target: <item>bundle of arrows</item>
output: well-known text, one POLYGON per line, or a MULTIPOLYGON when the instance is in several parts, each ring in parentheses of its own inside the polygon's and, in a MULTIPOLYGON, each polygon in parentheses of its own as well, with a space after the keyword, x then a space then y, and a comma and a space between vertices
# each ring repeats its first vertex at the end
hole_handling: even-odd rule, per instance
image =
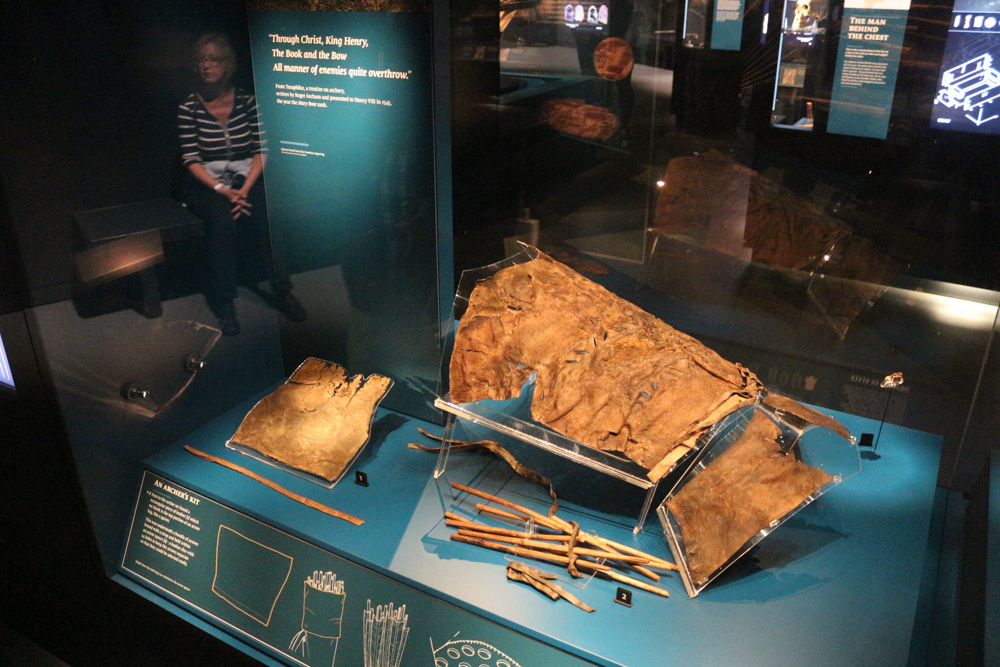
POLYGON ((581 570, 636 588, 666 597, 670 594, 663 589, 622 573, 621 570, 639 574, 655 582, 661 580, 656 570, 665 571, 678 570, 674 564, 631 547, 582 531, 576 522, 568 522, 556 516, 547 516, 493 495, 453 482, 453 488, 488 501, 494 505, 476 504, 477 511, 505 521, 524 525, 522 530, 498 527, 464 518, 451 512, 445 512, 446 525, 457 530, 451 536, 452 540, 537 560, 564 565, 573 577, 581 577, 581 570))
POLYGON ((392 603, 373 608, 370 599, 363 614, 363 631, 364 667, 399 667, 409 633, 408 618, 405 604, 395 610, 392 603))

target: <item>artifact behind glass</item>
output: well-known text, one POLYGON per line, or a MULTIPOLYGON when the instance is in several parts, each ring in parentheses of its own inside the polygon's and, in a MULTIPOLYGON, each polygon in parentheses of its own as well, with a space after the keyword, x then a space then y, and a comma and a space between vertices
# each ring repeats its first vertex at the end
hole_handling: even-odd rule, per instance
POLYGON ((302 363, 283 385, 257 403, 244 419, 227 446, 286 470, 330 487, 336 484, 370 440, 372 422, 377 407, 392 386, 391 379, 377 375, 352 377, 339 365, 310 357, 302 363))
POLYGON ((703 438, 682 475, 657 510, 668 542, 689 595, 695 597, 724 571, 794 514, 823 494, 860 470, 860 458, 854 442, 827 428, 812 426, 800 429, 798 424, 784 422, 778 412, 759 404, 735 412, 720 422, 703 438))

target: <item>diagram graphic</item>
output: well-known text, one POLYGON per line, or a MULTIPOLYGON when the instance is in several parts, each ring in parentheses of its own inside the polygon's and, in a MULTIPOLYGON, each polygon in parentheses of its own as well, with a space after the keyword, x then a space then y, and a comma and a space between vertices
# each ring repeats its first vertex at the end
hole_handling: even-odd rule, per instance
POLYGON ((217 536, 215 572, 211 591, 240 611, 265 626, 269 625, 274 608, 291 572, 293 558, 247 537, 221 524, 217 536))
POLYGON ((434 657, 434 667, 459 667, 473 664, 473 660, 486 667, 521 667, 519 663, 509 656, 492 646, 480 641, 457 639, 460 633, 456 633, 451 640, 435 649, 433 639, 431 641, 431 647, 434 657))
POLYGON ((312 664, 329 664, 333 667, 341 634, 345 600, 344 581, 338 580, 335 573, 315 571, 303 582, 303 613, 300 631, 291 640, 289 650, 302 656, 312 664))
POLYGON ((409 632, 408 621, 405 604, 395 610, 392 604, 380 605, 373 609, 369 599, 363 615, 363 641, 364 667, 399 667, 409 632))
POLYGON ((987 115, 987 110, 1000 95, 1000 72, 993 67, 993 57, 988 53, 983 53, 977 57, 944 71, 941 78, 941 85, 934 103, 950 108, 964 111, 967 119, 979 126, 998 118, 1000 114, 987 115))

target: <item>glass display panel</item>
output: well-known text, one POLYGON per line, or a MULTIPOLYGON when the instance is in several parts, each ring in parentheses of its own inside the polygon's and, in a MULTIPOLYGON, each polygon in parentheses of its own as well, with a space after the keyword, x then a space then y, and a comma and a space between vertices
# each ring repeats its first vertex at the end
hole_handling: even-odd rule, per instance
MULTIPOLYGON (((44 3, 13 3, 3 16, 5 89, 18 104, 0 105, 2 194, 1 239, 15 278, 0 310, 18 321, 0 344, 0 401, 40 406, 0 420, 1 439, 14 432, 14 457, 31 457, 42 490, 67 492, 115 582, 124 582, 119 558, 143 479, 153 473, 275 528, 413 587, 498 628, 609 664, 654 664, 672 651, 710 654, 714 664, 738 663, 749 632, 737 617, 751 607, 776 628, 790 615, 835 632, 795 632, 799 642, 761 642, 774 664, 788 664, 803 645, 847 664, 874 644, 892 665, 919 651, 923 602, 932 588, 940 497, 970 489, 1000 425, 995 335, 1000 329, 1000 146, 996 145, 994 17, 985 5, 817 0, 465 0, 429 6, 420 0, 197 0, 114 3, 85 0, 53 11, 44 3), (510 257, 525 241, 714 351, 775 393, 838 415, 862 447, 821 430, 784 434, 807 462, 848 483, 817 488, 775 524, 756 531, 704 580, 695 581, 669 506, 644 519, 695 461, 678 494, 705 475, 726 430, 653 484, 640 466, 558 435, 531 420, 532 380, 517 400, 455 403, 440 381, 457 275, 510 257), (551 481, 566 509, 667 556, 672 543, 686 572, 664 575, 679 622, 653 637, 657 608, 638 590, 633 610, 618 606, 613 583, 596 578, 583 590, 603 607, 570 623, 503 579, 504 555, 474 556, 450 539, 442 510, 472 511, 476 501, 456 502, 441 459, 406 445, 455 437, 497 440, 525 465, 551 481), (342 364, 351 375, 385 374, 394 384, 369 425, 370 440, 335 486, 227 446, 247 413, 311 356, 342 364), (181 105, 218 120, 209 79, 223 64, 245 110, 254 105, 268 145, 258 195, 239 194, 255 165, 214 168, 207 183, 186 165, 181 105), (330 527, 328 515, 184 449, 186 445, 254 472, 290 492, 357 516, 367 525, 330 527), (684 634, 685 616, 702 616, 723 641, 708 643, 684 634), (220 203, 230 234, 220 234, 197 200, 220 203), (879 622, 859 626, 848 608, 873 611, 879 622), (596 628, 639 613, 645 621, 596 628)), ((544 510, 548 495, 486 455, 451 452, 446 471, 453 481, 505 493, 544 510)), ((25 555, 41 550, 59 523, 23 522, 25 555)), ((128 595, 177 611, 159 592, 130 578, 128 595)), ((197 590, 253 626, 270 616, 252 615, 201 585, 197 590)), ((296 587, 282 619, 298 632, 302 600, 296 587)), ((210 563, 219 533, 201 540, 190 530, 210 563)), ((237 647, 244 640, 214 623, 216 637, 237 647)), ((422 633, 444 641, 462 627, 422 633)), ((414 614, 435 626, 445 617, 414 614)))
POLYGON ((791 129, 812 131, 814 122, 813 105, 819 93, 817 89, 824 76, 827 25, 830 17, 829 5, 827 1, 788 0, 784 4, 778 48, 778 69, 776 77, 772 119, 772 126, 791 129))
MULTIPOLYGON (((57 402, 102 554, 111 572, 144 466, 194 433, 209 433, 221 447, 239 418, 309 355, 340 362, 352 373, 384 372, 395 384, 382 409, 440 425, 444 411, 538 443, 627 481, 645 478, 626 462, 579 451, 528 423, 527 399, 510 406, 455 404, 439 388, 443 332, 451 322, 452 270, 489 266, 526 240, 756 375, 775 393, 865 419, 874 446, 890 424, 943 439, 938 482, 954 491, 969 488, 1000 424, 995 336, 1000 325, 1000 152, 994 132, 995 15, 983 4, 875 3, 639 0, 455 2, 446 16, 424 6, 388 13, 276 11, 295 2, 261 2, 176 0, 158 4, 83 3, 62 23, 27 5, 11 12, 8 85, 23 103, 2 107, 3 136, 4 229, 24 273, 23 309, 41 376, 57 402), (253 94, 270 147, 262 200, 218 193, 243 187, 231 171, 215 171, 200 193, 239 219, 234 235, 219 237, 186 194, 193 173, 184 166, 179 107, 206 83, 204 71, 227 62, 235 89, 253 94), (843 97, 848 43, 879 12, 895 12, 891 37, 893 44, 893 79, 867 49, 855 59, 880 72, 878 103, 843 97), (230 311, 213 278, 214 253, 237 259, 230 311), (197 39, 217 30, 227 33, 229 50, 205 52, 197 39), (877 133, 839 114, 846 108, 880 120, 877 133), (37 26, 52 24, 51 49, 37 50, 37 26), (253 207, 270 215, 267 226, 245 225, 253 207)), ((8 364, 0 364, 0 385, 13 386, 8 364)))
MULTIPOLYGON (((985 6, 970 4, 950 7, 899 2, 745 2, 738 51, 715 44, 720 12, 736 11, 730 3, 636 1, 623 11, 631 18, 620 36, 633 52, 630 122, 607 138, 575 136, 549 124, 552 99, 576 97, 595 126, 605 112, 620 116, 623 86, 593 74, 582 54, 593 46, 565 22, 565 4, 510 7, 493 32, 483 23, 478 38, 500 40, 497 60, 487 48, 476 66, 493 74, 456 87, 456 105, 473 104, 479 136, 470 131, 456 145, 455 201, 462 218, 456 230, 456 269, 483 266, 509 255, 519 239, 571 259, 583 273, 621 284, 636 281, 635 303, 756 373, 764 383, 801 401, 945 436, 940 479, 944 485, 968 483, 988 441, 979 387, 993 367, 989 362, 999 300, 996 145, 986 134, 993 125, 990 94, 980 96, 982 113, 954 108, 960 92, 947 93, 941 77, 971 77, 989 89, 989 33, 998 29, 985 6), (907 377, 903 386, 884 390, 879 383, 895 371, 907 377), (936 132, 960 128, 959 119, 978 134, 936 132)), ((456 35, 466 35, 470 19, 456 17, 456 35)), ((609 3, 609 32, 621 14, 609 3)))
POLYGON ((14 388, 14 382, 8 358, 3 343, 2 337, 0 337, 0 383, 11 388, 14 388))
MULTIPOLYGON (((43 57, 74 90, 29 86, 24 105, 3 110, 3 120, 24 129, 7 135, 2 166, 6 205, 2 242, 12 241, 16 268, 23 269, 23 317, 31 325, 31 341, 60 411, 102 557, 111 574, 141 473, 150 457, 279 386, 308 357, 331 359, 353 374, 390 376, 395 383, 383 406, 435 422, 442 314, 452 302, 450 217, 438 194, 447 190, 447 141, 434 143, 434 72, 448 61, 434 54, 429 5, 409 6, 398 12, 256 11, 241 0, 215 3, 174 0, 161 6, 114 6, 43 57), (328 117, 336 94, 276 87, 305 85, 312 72, 274 70, 275 63, 317 65, 315 87, 346 89, 363 77, 319 72, 319 49, 329 71, 341 63, 366 70, 366 89, 351 90, 351 96, 385 103, 340 102, 347 117, 328 117), (269 33, 319 39, 323 44, 271 42, 269 33), (291 117, 278 113, 279 99, 314 103, 294 106, 291 117), (58 198, 46 194, 43 182, 70 183, 58 198), (90 53, 84 68, 71 53, 90 53), (28 151, 30 135, 41 139, 28 151)), ((8 33, 29 40, 41 19, 28 7, 12 16, 8 33)))
POLYGON ((536 240, 539 227, 554 235, 564 229, 597 254, 640 260, 644 238, 647 190, 637 159, 647 152, 647 131, 657 105, 667 105, 661 71, 655 65, 673 37, 658 32, 658 8, 626 0, 610 2, 562 3, 547 0, 533 3, 501 3, 499 23, 459 16, 455 22, 466 27, 475 19, 480 42, 500 44, 495 59, 489 48, 479 52, 463 47, 457 53, 458 61, 471 72, 469 81, 456 80, 455 202, 458 208, 456 232, 458 271, 492 262, 478 260, 489 248, 502 248, 513 239, 536 240), (482 237, 489 224, 489 239, 482 237))
MULTIPOLYGON (((707 496, 695 501, 685 499, 690 505, 712 508, 709 514, 680 510, 688 519, 687 528, 677 512, 679 495, 714 463, 718 465, 733 465, 723 457, 734 452, 755 416, 767 414, 758 405, 733 412, 705 435, 680 478, 657 509, 665 534, 689 595, 694 598, 730 566, 797 512, 839 484, 861 471, 858 449, 855 444, 824 428, 811 428, 803 432, 777 418, 775 422, 780 432, 777 439, 787 457, 824 475, 816 487, 797 503, 786 502, 784 510, 742 543, 734 535, 741 520, 745 520, 745 514, 724 499, 717 486, 709 486, 708 490, 718 493, 713 499, 701 486, 697 493, 707 496), (717 566, 694 567, 693 561, 712 551, 709 540, 717 534, 726 536, 722 541, 732 551, 724 558, 717 558, 717 566), (690 518, 699 516, 702 524, 710 524, 715 516, 726 517, 698 537, 703 551, 697 555, 689 533, 685 543, 685 530, 698 533, 690 518)), ((754 493, 748 493, 733 480, 740 477, 731 470, 726 478, 731 484, 727 493, 738 503, 746 503, 750 514, 765 514, 768 503, 760 495, 788 493, 772 469, 768 484, 759 484, 754 493)))

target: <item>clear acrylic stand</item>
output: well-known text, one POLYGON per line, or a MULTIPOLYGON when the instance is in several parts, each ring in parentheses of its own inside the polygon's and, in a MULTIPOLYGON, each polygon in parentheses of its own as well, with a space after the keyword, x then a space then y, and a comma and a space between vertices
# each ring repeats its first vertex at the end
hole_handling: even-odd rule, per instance
POLYGON ((694 455, 688 458, 687 468, 657 510, 668 543, 689 596, 694 597, 747 552, 800 510, 834 487, 861 470, 860 456, 853 438, 847 439, 830 429, 806 422, 800 418, 772 408, 759 401, 755 404, 738 410, 718 423, 700 439, 694 455), (831 480, 801 501, 797 506, 759 531, 748 540, 724 563, 702 581, 697 582, 692 579, 686 547, 680 525, 668 504, 686 485, 739 440, 754 414, 759 411, 773 421, 779 428, 778 442, 784 452, 795 451, 798 458, 805 464, 822 470, 831 476, 831 480))
MULTIPOLYGON (((525 421, 516 415, 499 411, 496 404, 507 403, 487 400, 461 404, 451 403, 446 396, 435 401, 435 406, 447 413, 443 444, 439 452, 434 474, 435 478, 439 477, 445 472, 457 419, 463 419, 506 435, 645 490, 646 496, 632 533, 638 533, 644 525, 659 482, 653 482, 644 475, 646 471, 636 464, 577 442, 539 424, 525 421)), ((530 407, 530 392, 522 391, 522 397, 509 401, 526 402, 530 407)))
MULTIPOLYGON (((467 403, 453 403, 448 390, 448 369, 455 336, 453 331, 446 342, 442 364, 442 390, 433 405, 446 413, 444 441, 440 450, 434 474, 435 478, 440 477, 446 470, 457 419, 463 419, 514 438, 647 491, 633 533, 637 534, 642 528, 650 510, 658 485, 646 476, 647 471, 632 461, 578 442, 532 420, 530 410, 535 378, 529 378, 518 397, 500 401, 486 399, 467 403)), ((495 274, 501 269, 530 261, 538 255, 534 248, 525 246, 521 252, 500 262, 481 268, 463 272, 456 295, 452 321, 457 322, 467 309, 469 297, 478 282, 495 274)))

